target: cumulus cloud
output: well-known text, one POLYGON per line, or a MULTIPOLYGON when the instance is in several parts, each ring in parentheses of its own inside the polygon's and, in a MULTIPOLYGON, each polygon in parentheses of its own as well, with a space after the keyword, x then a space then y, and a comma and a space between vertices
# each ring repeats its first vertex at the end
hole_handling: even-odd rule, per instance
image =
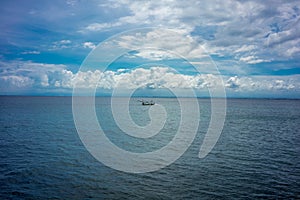
POLYGON ((57 41, 53 42, 52 47, 48 50, 56 50, 70 48, 72 43, 71 40, 59 40, 61 41, 57 41))
POLYGON ((71 88, 75 86, 79 88, 95 88, 112 89, 116 88, 125 89, 136 89, 140 88, 149 89, 161 89, 165 88, 180 89, 196 89, 219 88, 223 85, 223 81, 218 76, 210 74, 186 75, 177 73, 174 69, 169 68, 165 67, 160 67, 150 67, 149 69, 141 68, 137 68, 132 70, 126 69, 118 70, 117 72, 113 71, 107 71, 103 72, 99 70, 92 71, 80 72, 74 74, 70 71, 64 70, 62 74, 62 79, 56 81, 56 85, 62 87, 67 87, 71 88))
POLYGON ((69 40, 62 40, 57 43, 64 44, 70 44, 72 42, 69 40))
POLYGON ((0 79, 1 89, 5 85, 10 87, 19 88, 45 88, 53 90, 66 89, 70 91, 74 87, 86 89, 91 88, 97 88, 111 90, 116 88, 125 89, 136 89, 140 88, 149 89, 162 89, 166 88, 179 89, 194 89, 197 91, 206 91, 209 89, 216 89, 225 87, 227 91, 243 93, 254 92, 254 93, 259 91, 264 92, 273 93, 285 91, 288 92, 300 92, 300 75, 286 76, 223 76, 221 80, 217 75, 211 74, 198 74, 190 75, 177 73, 174 69, 165 67, 155 66, 148 68, 122 69, 115 71, 103 71, 97 70, 91 71, 81 71, 74 73, 66 68, 68 67, 64 65, 45 64, 19 61, 11 63, 1 63, 0 79))
POLYGON ((34 82, 31 78, 19 75, 6 75, 4 76, 0 76, 0 82, 2 86, 11 87, 24 88, 30 86, 32 86, 34 82))
POLYGON ((56 78, 60 78, 59 74, 67 67, 64 65, 53 64, 35 63, 29 61, 23 62, 25 61, 14 61, 12 62, 0 62, 0 84, 7 85, 18 88, 24 88, 29 86, 36 87, 50 87, 52 83, 51 81, 56 78))
POLYGON ((94 43, 90 42, 84 42, 83 45, 84 48, 88 48, 92 49, 96 48, 96 45, 94 43))
POLYGON ((299 75, 295 75, 293 76, 262 76, 242 77, 238 77, 236 76, 228 78, 225 85, 228 88, 235 91, 241 91, 245 92, 250 91, 267 91, 271 92, 278 91, 284 91, 295 90, 299 91, 300 87, 300 82, 299 84, 300 77, 299 75))
POLYGON ((107 71, 103 72, 99 70, 74 73, 66 70, 63 73, 62 79, 58 81, 60 86, 71 88, 75 86, 81 88, 94 88, 113 89, 117 88, 124 89, 136 89, 140 88, 149 89, 161 89, 165 88, 180 89, 194 89, 200 91, 205 91, 209 89, 219 89, 223 87, 229 91, 246 93, 249 92, 265 91, 270 93, 280 91, 296 91, 300 92, 300 75, 288 76, 253 76, 249 77, 227 76, 223 76, 221 80, 217 75, 211 74, 200 74, 190 75, 180 74, 170 68, 162 67, 151 67, 147 69, 143 68, 138 68, 131 70, 107 71))

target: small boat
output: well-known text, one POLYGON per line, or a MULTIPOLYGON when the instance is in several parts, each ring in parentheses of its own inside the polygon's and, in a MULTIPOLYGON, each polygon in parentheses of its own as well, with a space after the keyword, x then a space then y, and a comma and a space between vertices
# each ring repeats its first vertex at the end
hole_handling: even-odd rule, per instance
POLYGON ((142 101, 142 105, 146 105, 144 106, 151 105, 155 105, 155 102, 153 100, 149 101, 140 100, 141 103, 142 101))

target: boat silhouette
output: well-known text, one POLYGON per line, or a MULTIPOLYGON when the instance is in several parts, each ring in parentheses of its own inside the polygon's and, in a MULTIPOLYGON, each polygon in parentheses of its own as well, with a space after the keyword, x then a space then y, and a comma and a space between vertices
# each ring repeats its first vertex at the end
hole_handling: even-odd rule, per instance
POLYGON ((155 102, 152 100, 148 101, 142 100, 138 100, 143 104, 141 105, 147 106, 151 105, 155 105, 155 102))

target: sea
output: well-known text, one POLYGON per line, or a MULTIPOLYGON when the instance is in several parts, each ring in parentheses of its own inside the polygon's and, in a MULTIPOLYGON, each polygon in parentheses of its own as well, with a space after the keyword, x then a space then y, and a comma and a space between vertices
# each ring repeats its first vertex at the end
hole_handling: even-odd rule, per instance
MULTIPOLYGON (((201 116, 197 120, 199 126, 194 140, 181 157, 169 165, 156 171, 144 173, 130 173, 117 170, 107 166, 93 156, 85 147, 76 129, 72 111, 72 97, 0 96, 0 199, 178 199, 300 199, 300 100, 280 99, 227 99, 226 117, 222 132, 216 144, 210 153, 205 158, 198 158, 199 150, 208 129, 211 118, 211 98, 201 98, 197 99, 201 116)), ((94 106, 100 125, 110 141, 120 148, 130 151, 141 153, 152 151, 162 148, 175 136, 181 120, 180 104, 178 98, 151 98, 155 103, 162 106, 167 114, 164 126, 158 134, 149 138, 137 139, 124 133, 115 121, 111 109, 111 97, 96 97, 94 106)), ((150 106, 142 106, 138 98, 131 98, 129 107, 130 115, 133 121, 140 126, 146 126, 151 119, 149 113, 150 106)), ((123 99, 119 98, 118 102, 122 103, 123 99)), ((182 101, 191 100, 187 98, 182 101)))

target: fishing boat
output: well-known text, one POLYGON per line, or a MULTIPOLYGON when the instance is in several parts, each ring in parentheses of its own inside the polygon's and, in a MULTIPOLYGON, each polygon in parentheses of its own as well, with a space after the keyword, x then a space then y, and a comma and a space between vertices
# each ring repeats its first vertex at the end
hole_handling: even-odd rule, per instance
POLYGON ((139 101, 143 104, 141 105, 147 106, 151 105, 155 105, 155 102, 153 100, 149 101, 141 100, 139 101))

